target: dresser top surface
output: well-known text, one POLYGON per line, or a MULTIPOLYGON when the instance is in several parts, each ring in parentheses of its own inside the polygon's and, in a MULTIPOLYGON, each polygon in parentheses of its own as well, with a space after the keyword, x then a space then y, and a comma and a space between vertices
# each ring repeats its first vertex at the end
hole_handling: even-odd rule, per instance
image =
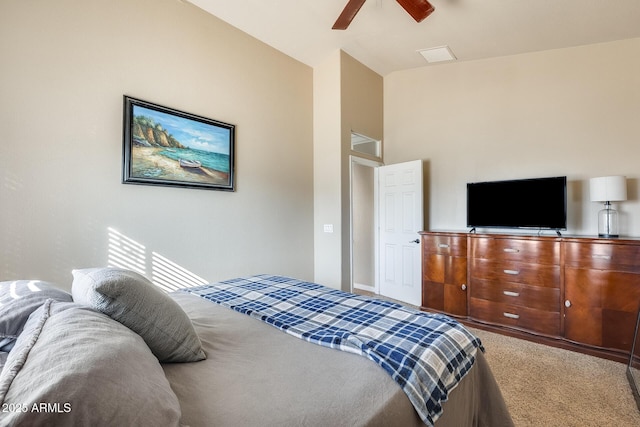
POLYGON ((588 243, 619 244, 623 244, 640 245, 640 237, 629 237, 625 236, 618 238, 603 238, 596 236, 574 235, 564 235, 560 236, 554 235, 545 235, 518 233, 508 234, 510 233, 472 233, 465 231, 449 231, 445 230, 441 231, 438 230, 434 231, 420 231, 419 234, 426 235, 467 236, 471 238, 515 239, 532 240, 549 240, 569 242, 588 243))

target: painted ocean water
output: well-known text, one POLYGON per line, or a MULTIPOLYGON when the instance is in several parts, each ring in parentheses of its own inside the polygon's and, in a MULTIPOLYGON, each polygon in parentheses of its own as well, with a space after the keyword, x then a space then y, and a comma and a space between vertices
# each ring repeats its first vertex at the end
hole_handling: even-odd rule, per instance
POLYGON ((189 149, 171 148, 169 149, 165 149, 159 152, 159 154, 177 161, 177 160, 181 159, 195 161, 199 161, 204 167, 222 172, 229 173, 230 159, 229 155, 218 153, 194 149, 189 149))

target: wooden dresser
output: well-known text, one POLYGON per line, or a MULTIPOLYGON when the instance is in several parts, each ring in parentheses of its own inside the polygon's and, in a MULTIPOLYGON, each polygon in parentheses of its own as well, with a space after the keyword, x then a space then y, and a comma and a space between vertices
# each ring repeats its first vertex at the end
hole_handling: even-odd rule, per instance
POLYGON ((449 314, 471 325, 548 344, 622 361, 628 359, 640 300, 640 240, 492 234, 472 234, 460 232, 422 232, 423 264, 423 284, 422 309, 449 314))

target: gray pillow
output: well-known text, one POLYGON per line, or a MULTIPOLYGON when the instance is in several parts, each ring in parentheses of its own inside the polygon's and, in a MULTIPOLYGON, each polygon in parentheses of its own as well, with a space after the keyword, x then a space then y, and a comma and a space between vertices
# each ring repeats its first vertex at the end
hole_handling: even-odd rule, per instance
POLYGON ((141 275, 129 270, 117 268, 94 268, 92 269, 73 270, 72 296, 75 302, 87 305, 108 315, 140 335, 161 362, 192 362, 206 359, 201 343, 189 318, 179 305, 166 294, 141 275))
POLYGON ((179 402, 164 374, 162 367, 141 338, 129 329, 103 314, 78 304, 47 300, 40 308, 32 313, 14 348, 9 354, 4 368, 0 374, 0 406, 7 409, 2 414, 1 425, 58 426, 178 426, 181 413, 179 402))
POLYGON ((30 314, 43 304, 49 298, 59 301, 68 302, 72 302, 72 297, 69 293, 57 288, 54 284, 42 281, 32 280, 0 281, 0 351, 6 352, 10 351, 28 318, 30 314))
POLYGON ((0 370, 1 372, 6 361, 7 357, 9 353, 0 351, 0 370))

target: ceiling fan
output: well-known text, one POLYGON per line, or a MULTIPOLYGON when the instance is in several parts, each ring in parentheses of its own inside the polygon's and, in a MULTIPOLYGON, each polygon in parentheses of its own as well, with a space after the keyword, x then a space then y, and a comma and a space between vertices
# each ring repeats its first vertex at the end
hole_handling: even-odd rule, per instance
MULTIPOLYGON (((427 0, 395 0, 419 23, 432 13, 435 9, 427 0)), ((366 0, 349 0, 347 4, 331 29, 346 30, 366 0)))

